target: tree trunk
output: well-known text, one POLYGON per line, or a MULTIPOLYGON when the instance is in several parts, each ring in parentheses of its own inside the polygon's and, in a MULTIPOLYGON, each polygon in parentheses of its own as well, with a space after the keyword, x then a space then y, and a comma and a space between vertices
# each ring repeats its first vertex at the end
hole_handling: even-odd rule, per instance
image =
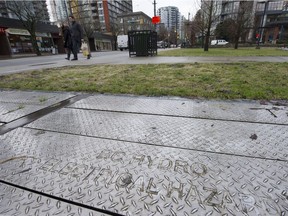
POLYGON ((240 36, 240 32, 238 28, 235 36, 235 40, 234 49, 238 49, 239 40, 240 36))
POLYGON ((235 37, 235 42, 234 49, 238 49, 239 41, 241 34, 242 30, 243 31, 245 23, 245 14, 248 9, 247 7, 250 5, 247 5, 245 1, 240 1, 239 6, 239 10, 237 16, 237 27, 235 37))
POLYGON ((238 49, 239 41, 239 37, 237 41, 235 41, 234 48, 234 49, 238 49))
POLYGON ((114 49, 111 50, 117 50, 117 36, 115 34, 113 37, 114 41, 113 45, 114 49))
POLYGON ((213 5, 213 0, 211 0, 210 6, 209 9, 208 21, 207 32, 205 36, 205 38, 204 51, 208 51, 209 47, 209 42, 211 27, 212 23, 212 19, 213 5))
POLYGON ((243 14, 241 13, 238 14, 237 23, 237 27, 235 36, 234 41, 235 45, 234 43, 234 49, 238 49, 240 34, 241 34, 241 30, 244 28, 242 28, 243 16, 242 18, 243 14))
POLYGON ((41 53, 38 46, 36 38, 36 34, 34 33, 30 33, 31 35, 31 40, 33 49, 37 56, 41 56, 41 53))
POLYGON ((204 31, 202 29, 201 36, 201 48, 204 48, 204 31))
POLYGON ((204 51, 208 51, 209 47, 209 41, 210 33, 210 29, 209 29, 205 37, 204 51))

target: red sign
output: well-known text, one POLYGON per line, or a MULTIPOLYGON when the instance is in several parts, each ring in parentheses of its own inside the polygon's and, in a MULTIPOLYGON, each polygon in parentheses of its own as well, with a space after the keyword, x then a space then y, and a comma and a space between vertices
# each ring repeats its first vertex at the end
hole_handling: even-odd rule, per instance
POLYGON ((5 32, 5 28, 0 28, 0 34, 4 34, 5 32))
POLYGON ((160 23, 161 19, 160 16, 155 16, 153 17, 152 18, 152 23, 155 24, 160 23))

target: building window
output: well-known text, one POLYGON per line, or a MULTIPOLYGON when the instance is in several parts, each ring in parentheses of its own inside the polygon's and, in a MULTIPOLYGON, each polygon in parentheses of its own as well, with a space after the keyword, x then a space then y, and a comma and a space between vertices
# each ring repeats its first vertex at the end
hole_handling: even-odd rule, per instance
POLYGON ((288 11, 288 1, 286 2, 284 2, 283 7, 283 11, 288 11))
POLYGON ((269 6, 268 10, 282 10, 283 6, 283 2, 282 1, 280 2, 269 2, 269 6))
POLYGON ((259 11, 264 11, 265 4, 263 3, 257 3, 257 5, 256 10, 259 11))

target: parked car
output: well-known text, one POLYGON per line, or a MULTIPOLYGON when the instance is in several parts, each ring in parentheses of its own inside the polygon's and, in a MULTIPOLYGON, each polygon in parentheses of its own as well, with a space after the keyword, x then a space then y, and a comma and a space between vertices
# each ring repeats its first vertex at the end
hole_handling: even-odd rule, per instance
POLYGON ((211 41, 211 45, 225 45, 229 43, 225 40, 221 40, 223 39, 219 40, 213 40, 211 41))
POLYGON ((164 42, 162 41, 158 41, 157 44, 157 48, 163 48, 164 46, 164 42))

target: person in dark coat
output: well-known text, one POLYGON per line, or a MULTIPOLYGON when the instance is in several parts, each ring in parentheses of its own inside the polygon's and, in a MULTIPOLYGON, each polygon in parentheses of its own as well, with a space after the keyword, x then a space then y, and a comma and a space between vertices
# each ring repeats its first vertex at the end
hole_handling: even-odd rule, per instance
POLYGON ((71 23, 70 31, 72 40, 72 44, 73 48, 72 47, 72 52, 74 56, 75 57, 71 60, 78 60, 78 53, 80 49, 81 45, 81 40, 83 37, 83 32, 82 28, 80 24, 76 22, 74 16, 69 16, 69 20, 71 23))
POLYGON ((64 24, 63 22, 62 29, 62 33, 64 41, 64 47, 67 54, 67 58, 64 59, 70 60, 70 57, 73 46, 72 45, 72 40, 70 30, 67 22, 65 22, 64 24))

